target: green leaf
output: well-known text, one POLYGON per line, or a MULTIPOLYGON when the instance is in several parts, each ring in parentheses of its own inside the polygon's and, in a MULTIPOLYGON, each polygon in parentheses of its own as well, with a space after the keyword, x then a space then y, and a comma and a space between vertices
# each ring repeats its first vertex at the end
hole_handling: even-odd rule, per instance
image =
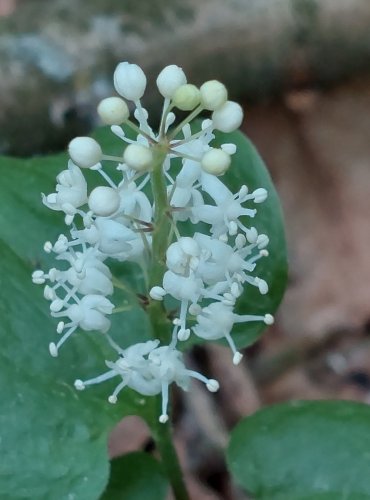
MULTIPOLYGON (((41 204, 40 192, 50 193, 54 188, 56 174, 67 167, 67 155, 58 155, 27 160, 0 157, 0 195, 2 202, 0 217, 1 236, 0 247, 1 274, 0 279, 0 391, 1 397, 0 420, 0 498, 75 499, 87 500, 99 498, 108 480, 107 433, 124 415, 137 414, 150 421, 155 418, 155 398, 144 398, 130 390, 123 391, 117 405, 108 404, 107 398, 115 384, 114 380, 78 393, 72 384, 76 378, 87 379, 106 371, 105 359, 116 359, 116 354, 108 347, 100 333, 77 332, 61 350, 58 358, 52 358, 48 351, 48 344, 56 339, 56 321, 50 318, 48 304, 43 297, 42 288, 31 283, 31 273, 36 268, 50 269, 53 260, 42 251, 43 241, 54 240, 61 233, 66 231, 62 214, 48 209, 41 204)), ((112 335, 124 345, 137 340, 146 340, 150 335, 147 319, 141 308, 127 297, 132 308, 123 315, 113 315, 112 335)))
POLYGON ((106 490, 101 500, 141 500, 147 498, 153 500, 165 500, 168 484, 164 476, 160 464, 153 457, 143 452, 137 452, 125 455, 112 461, 111 464, 110 479, 106 490))
POLYGON ((256 499, 273 500, 358 500, 370 498, 370 408, 364 404, 341 401, 324 401, 310 402, 294 402, 273 406, 258 412, 240 422, 232 432, 227 456, 229 467, 236 480, 256 499))

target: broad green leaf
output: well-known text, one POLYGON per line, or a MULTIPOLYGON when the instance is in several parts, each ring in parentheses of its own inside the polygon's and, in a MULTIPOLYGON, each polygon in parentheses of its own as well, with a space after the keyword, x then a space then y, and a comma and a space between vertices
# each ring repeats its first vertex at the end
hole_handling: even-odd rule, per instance
POLYGON ((312 402, 306 401, 276 405, 262 410, 240 422, 232 432, 228 453, 228 461, 229 467, 237 482, 245 488, 254 499, 273 500, 360 500, 370 499, 370 408, 364 404, 342 401, 322 401, 312 402))
POLYGON ((137 452, 128 454, 111 461, 110 479, 106 490, 101 500, 141 500, 145 499, 156 500, 165 500, 168 485, 158 461, 148 454, 143 452, 137 452))

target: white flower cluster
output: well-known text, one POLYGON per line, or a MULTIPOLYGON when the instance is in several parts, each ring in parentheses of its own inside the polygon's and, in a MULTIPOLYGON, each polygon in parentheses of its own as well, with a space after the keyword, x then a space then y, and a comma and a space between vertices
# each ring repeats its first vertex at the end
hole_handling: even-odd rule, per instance
POLYGON ((146 87, 146 77, 139 66, 125 62, 119 64, 114 73, 114 85, 120 97, 105 98, 98 106, 98 112, 104 123, 111 125, 112 132, 127 144, 121 157, 106 155, 94 138, 76 137, 69 145, 70 160, 67 168, 57 176, 56 192, 42 197, 44 204, 51 209, 63 212, 71 236, 60 235, 55 243, 45 242, 44 251, 56 253, 56 260, 63 261, 62 270, 54 268, 45 273, 39 269, 32 274, 34 283, 45 285, 44 296, 50 303, 51 316, 58 318, 57 331, 61 336, 58 342, 49 345, 51 355, 56 357, 65 341, 78 329, 102 332, 118 355, 117 362, 105 361, 110 371, 87 381, 76 380, 75 386, 78 390, 117 376, 122 379, 108 400, 115 404, 119 392, 127 385, 143 395, 163 394, 161 422, 167 421, 168 390, 172 382, 186 390, 192 377, 201 380, 211 392, 218 390, 218 382, 186 368, 176 342, 187 340, 191 334, 207 340, 226 339, 233 353, 233 364, 238 364, 243 356, 236 350, 231 334, 234 323, 257 321, 272 324, 272 315, 237 315, 233 309, 246 284, 257 287, 262 295, 268 292, 267 282, 253 275, 258 259, 267 256, 268 237, 245 223, 246 218, 253 218, 257 212, 253 205, 264 202, 268 193, 263 187, 250 192, 244 184, 235 195, 224 185, 220 178, 230 166, 236 148, 235 144, 223 144, 220 149, 212 147, 213 131, 231 132, 240 126, 243 116, 241 107, 228 99, 226 88, 219 81, 208 81, 199 88, 188 83, 182 69, 174 65, 165 67, 157 78, 157 87, 165 100, 158 134, 153 131, 148 121, 148 114, 140 102, 146 87), (162 301, 167 295, 179 301, 179 313, 175 319, 171 344, 160 346, 158 340, 140 342, 122 350, 107 334, 114 305, 108 298, 113 292, 113 279, 108 264, 110 260, 138 262, 150 266, 156 206, 148 189, 157 150, 165 153, 161 169, 167 192, 167 208, 170 214, 171 224, 166 249, 166 269, 162 281, 148 290, 149 300, 162 301), (89 191, 82 169, 90 169, 101 174, 103 184, 89 191), (190 122, 204 110, 211 112, 211 118, 202 120, 200 130, 192 131, 190 122), (185 220, 195 225, 192 236, 181 236, 180 231, 185 220), (120 180, 116 183, 106 171, 110 161, 115 164, 120 180), (190 112, 180 124, 176 125, 175 108, 190 112), (135 132, 136 139, 127 137, 122 127, 123 122, 135 132), (124 99, 133 101, 135 122, 131 121, 129 108, 124 99), (209 234, 203 234, 196 225, 201 222, 209 229, 209 234), (180 168, 173 159, 181 159, 180 168))

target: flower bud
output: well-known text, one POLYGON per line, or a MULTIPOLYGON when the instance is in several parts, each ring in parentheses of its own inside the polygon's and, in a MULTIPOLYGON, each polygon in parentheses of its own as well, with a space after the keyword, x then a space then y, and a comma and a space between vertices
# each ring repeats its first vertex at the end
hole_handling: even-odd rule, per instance
POLYGON ((220 82, 216 80, 211 80, 206 82, 200 87, 201 103, 205 109, 213 111, 220 108, 227 100, 228 96, 226 87, 220 82))
POLYGON ((159 91, 163 97, 167 98, 171 98, 177 89, 187 83, 187 80, 185 74, 181 68, 175 65, 169 65, 162 70, 158 76, 156 81, 159 91))
POLYGON ((179 87, 178 87, 173 96, 172 100, 174 105, 179 109, 183 111, 190 111, 194 109, 200 102, 200 92, 198 88, 194 85, 190 84, 185 84, 179 87))
POLYGON ((89 168, 95 165, 101 161, 103 154, 100 145, 93 139, 89 137, 77 137, 69 143, 68 150, 70 156, 73 162, 77 165, 82 168, 89 168))
POLYGON ((97 215, 102 217, 109 216, 116 212, 120 205, 120 197, 116 189, 106 186, 98 186, 91 192, 88 201, 88 205, 91 210, 97 215))
POLYGON ((231 101, 226 101, 222 106, 214 111, 212 115, 212 119, 214 126, 214 128, 223 132, 231 132, 239 128, 242 122, 243 118, 243 111, 241 107, 238 103, 231 101))
POLYGON ((151 150, 147 147, 137 144, 131 144, 125 149, 123 157, 125 163, 131 168, 139 172, 145 171, 149 169, 152 165, 153 157, 151 150))
POLYGON ((201 163, 201 165, 204 171, 210 174, 217 175, 217 176, 222 175, 226 172, 230 165, 231 159, 229 155, 225 152, 220 149, 214 148, 204 154, 201 163))
POLYGON ((122 123, 128 119, 129 115, 129 110, 127 105, 125 101, 118 97, 109 97, 101 101, 98 106, 97 111, 101 119, 105 124, 110 125, 118 125, 122 123))
POLYGON ((146 86, 146 77, 142 69, 138 65, 125 62, 121 62, 117 67, 114 73, 114 86, 117 92, 123 97, 132 101, 137 101, 143 96, 146 86))

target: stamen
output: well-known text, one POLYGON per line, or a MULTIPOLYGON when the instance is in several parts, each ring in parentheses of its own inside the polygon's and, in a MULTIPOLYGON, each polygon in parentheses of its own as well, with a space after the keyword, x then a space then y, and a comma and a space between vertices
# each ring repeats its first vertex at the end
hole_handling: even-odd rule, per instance
POLYGON ((167 412, 168 403, 169 395, 169 384, 166 382, 162 382, 162 413, 159 418, 159 422, 163 424, 167 422, 169 418, 167 412))

